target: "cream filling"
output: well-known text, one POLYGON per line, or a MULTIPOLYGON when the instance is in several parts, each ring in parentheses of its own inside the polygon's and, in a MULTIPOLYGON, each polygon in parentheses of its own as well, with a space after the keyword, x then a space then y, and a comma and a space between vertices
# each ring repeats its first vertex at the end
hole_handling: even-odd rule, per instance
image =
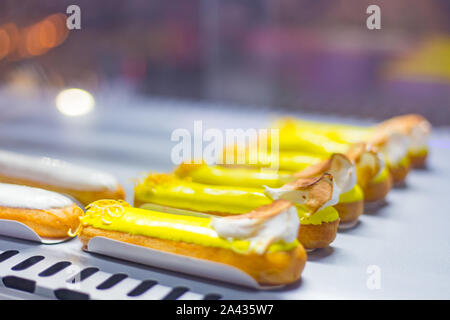
POLYGON ((73 201, 67 197, 57 193, 41 189, 18 185, 0 183, 0 206, 5 207, 31 209, 39 209, 41 210, 55 208, 61 208, 69 206, 73 204, 73 201))
POLYGON ((275 216, 268 219, 248 218, 241 219, 218 217, 212 217, 210 226, 216 231, 218 235, 230 241, 237 239, 246 240, 250 241, 250 250, 262 255, 270 245, 279 241, 283 241, 286 243, 292 243, 297 237, 298 231, 300 224, 299 218, 295 206, 291 206, 275 216))
MULTIPOLYGON (((333 177, 335 182, 336 182, 336 187, 339 188, 341 194, 349 191, 355 186, 357 182, 356 171, 355 165, 351 165, 350 167, 346 168, 341 168, 343 169, 337 171, 332 169, 328 171, 333 177)), ((333 189, 334 191, 334 186, 333 189)))
POLYGON ((410 134, 410 141, 409 150, 414 152, 415 151, 417 152, 427 148, 429 137, 429 131, 426 125, 424 124, 425 125, 421 125, 413 127, 410 134))
POLYGON ((112 175, 80 166, 71 164, 58 160, 45 157, 32 157, 5 151, 0 151, 0 174, 6 176, 16 178, 29 180, 49 185, 53 185, 66 188, 81 190, 102 190, 107 189, 113 191, 117 190, 118 182, 112 175))
POLYGON ((333 180, 333 187, 332 196, 330 200, 329 200, 318 209, 317 209, 316 213, 317 212, 327 207, 333 206, 337 204, 339 201, 339 197, 341 192, 339 188, 337 186, 334 179, 333 180))
POLYGON ((384 156, 388 163, 395 165, 399 163, 403 158, 407 156, 410 143, 410 138, 406 135, 395 132, 391 134, 386 144, 380 148, 380 151, 384 156))
MULTIPOLYGON (((284 187, 278 188, 272 188, 264 186, 265 190, 265 194, 273 200, 283 199, 291 202, 297 205, 304 205, 309 196, 309 191, 305 190, 286 190, 282 188, 284 187)), ((341 190, 336 184, 335 179, 333 179, 333 187, 331 199, 329 200, 316 211, 316 212, 326 207, 334 205, 338 203, 341 190)))
POLYGON ((382 173, 386 166, 386 163, 381 153, 377 153, 377 156, 379 165, 379 169, 377 173, 374 178, 375 179, 382 173))

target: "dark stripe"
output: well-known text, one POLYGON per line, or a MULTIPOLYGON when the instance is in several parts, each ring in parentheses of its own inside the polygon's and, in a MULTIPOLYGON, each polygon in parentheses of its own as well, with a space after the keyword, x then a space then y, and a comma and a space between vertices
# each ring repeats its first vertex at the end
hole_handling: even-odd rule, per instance
POLYGON ((7 250, 0 254, 0 263, 6 260, 19 253, 19 251, 15 250, 7 250))
POLYGON ((176 287, 172 289, 172 291, 167 294, 162 300, 176 300, 190 289, 183 287, 176 287))
POLYGON ((54 291, 54 293, 55 297, 60 300, 89 300, 89 295, 84 293, 75 291, 68 289, 58 289, 54 291))
POLYGON ((38 275, 42 277, 48 277, 53 275, 59 272, 67 267, 71 265, 71 262, 65 261, 60 261, 62 262, 58 262, 50 267, 46 269, 40 273, 38 275))
POLYGON ((80 282, 86 279, 92 275, 99 271, 99 269, 94 267, 89 267, 82 270, 82 271, 68 281, 68 282, 75 283, 80 282))
POLYGON ((152 287, 157 284, 157 282, 152 280, 146 280, 141 283, 135 288, 127 294, 127 295, 131 297, 135 297, 141 295, 151 288, 152 287))
POLYGON ((96 287, 98 288, 96 289, 103 290, 109 289, 117 284, 129 276, 125 275, 127 274, 114 274, 102 283, 96 287))
POLYGON ((44 258, 44 256, 33 256, 17 264, 11 268, 14 271, 21 271, 26 269, 30 267, 43 260, 44 258))
POLYGON ((222 298, 223 297, 219 294, 212 293, 205 295, 203 299, 204 300, 218 300, 222 298))
POLYGON ((36 286, 36 282, 32 280, 25 279, 20 277, 12 276, 7 276, 2 279, 5 286, 6 287, 30 293, 34 293, 36 286))

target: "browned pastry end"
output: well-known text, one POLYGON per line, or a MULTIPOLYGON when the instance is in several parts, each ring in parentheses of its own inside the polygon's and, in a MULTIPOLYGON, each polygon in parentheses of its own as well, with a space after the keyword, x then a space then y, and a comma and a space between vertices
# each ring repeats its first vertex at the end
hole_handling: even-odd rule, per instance
POLYGON ((359 218, 359 216, 363 214, 364 210, 364 202, 365 201, 361 200, 359 201, 348 203, 339 203, 335 205, 334 206, 334 207, 338 212, 340 220, 340 223, 343 223, 355 221, 359 218))
POLYGON ((372 182, 367 185, 363 190, 364 196, 364 200, 367 202, 376 202, 384 199, 385 198, 392 187, 392 179, 390 175, 388 178, 380 182, 372 182))
POLYGON ((49 238, 66 238, 69 230, 76 230, 79 224, 79 218, 83 212, 79 207, 74 204, 70 206, 56 209, 47 209, 43 210, 37 209, 13 208, 7 207, 0 207, 0 219, 14 220, 23 223, 35 231, 39 236, 49 238))
POLYGON ((299 230, 298 239, 305 249, 310 249, 323 248, 329 246, 334 240, 336 236, 339 223, 339 218, 338 220, 317 225, 309 224, 302 224, 299 230))
POLYGON ((423 155, 411 155, 409 156, 412 169, 413 168, 422 169, 426 167, 427 157, 428 159, 428 153, 427 153, 423 155))
POLYGON ((405 181, 407 176, 410 171, 411 167, 411 165, 407 165, 409 166, 402 166, 390 167, 389 169, 392 179, 394 187, 395 186, 402 185, 405 181))

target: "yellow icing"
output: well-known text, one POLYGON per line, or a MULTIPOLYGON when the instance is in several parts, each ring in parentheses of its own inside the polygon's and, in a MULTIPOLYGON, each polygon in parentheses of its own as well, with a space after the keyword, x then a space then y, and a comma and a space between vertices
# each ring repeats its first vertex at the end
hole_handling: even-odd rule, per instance
POLYGON ((421 147, 423 148, 415 149, 410 149, 408 153, 409 156, 413 156, 418 157, 426 156, 428 153, 428 148, 426 147, 421 147))
POLYGON ((283 130, 280 130, 279 135, 279 146, 281 150, 299 150, 306 153, 319 154, 324 155, 328 155, 334 152, 346 152, 348 148, 348 144, 335 141, 319 133, 312 131, 297 131, 291 132, 283 130))
POLYGON ((371 133, 369 129, 360 127, 314 122, 292 119, 279 121, 276 125, 279 128, 280 150, 300 150, 304 152, 317 154, 328 155, 334 152, 339 152, 343 153, 347 151, 350 143, 362 141, 371 133))
POLYGON ((372 183, 379 183, 383 182, 389 178, 389 171, 387 167, 385 166, 381 171, 371 182, 372 183))
MULTIPOLYGON (((236 214, 245 214, 263 205, 271 204, 273 200, 266 196, 263 188, 254 188, 230 186, 222 186, 201 184, 184 179, 180 179, 169 175, 160 174, 150 175, 146 180, 135 187, 135 198, 143 203, 147 202, 174 208, 189 210, 201 212, 236 214)), ((322 214, 316 215, 320 212, 315 212, 314 222, 324 218, 324 222, 328 222, 335 216, 322 214)), ((310 214, 305 207, 299 215, 299 217, 310 214)), ((334 210, 328 210, 329 213, 334 210)), ((337 215, 334 220, 338 219, 337 215)))
POLYGON ((317 225, 324 223, 336 221, 339 217, 338 211, 333 207, 325 207, 325 208, 318 211, 312 215, 309 214, 308 211, 304 210, 305 209, 297 205, 297 211, 299 215, 300 221, 301 224, 308 225, 310 224, 317 225))
POLYGON ((339 203, 351 203, 363 200, 364 196, 363 197, 363 192, 361 188, 358 184, 354 184, 356 185, 350 190, 344 193, 340 194, 339 199, 339 203))
MULTIPOLYGON (((209 166, 205 164, 201 165, 193 165, 191 170, 184 169, 182 173, 178 173, 190 177, 193 182, 214 185, 224 185, 231 186, 260 188, 265 185, 269 187, 276 188, 280 187, 293 179, 289 173, 277 172, 275 171, 271 172, 267 170, 248 168, 230 168, 218 166, 209 166)), ((190 165, 183 165, 184 168, 190 165)))
MULTIPOLYGON (((149 182, 149 178, 135 187, 135 197, 141 202, 147 202, 172 207, 202 212, 219 212, 233 214, 241 214, 246 213, 260 206, 270 204, 272 201, 264 192, 263 188, 257 188, 213 185, 201 184, 184 179, 175 178, 159 183, 149 182)), ((149 177, 156 177, 158 180, 160 175, 152 175, 149 177)))
MULTIPOLYGON (((344 146, 349 144, 367 140, 373 132, 373 127, 365 127, 350 125, 327 123, 290 119, 279 122, 280 130, 280 146, 285 144, 290 145, 295 145, 295 140, 298 140, 297 144, 301 144, 303 140, 307 140, 308 136, 321 135, 328 139, 339 144, 335 145, 324 140, 321 145, 317 147, 317 151, 313 151, 324 155, 324 150, 331 152, 345 152, 346 150, 344 146)), ((408 156, 427 156, 428 150, 427 146, 419 149, 410 149, 408 152, 408 156)), ((408 167, 410 164, 406 156, 398 164, 387 163, 391 167, 408 167)), ((315 142, 315 139, 310 140, 315 142)))
POLYGON ((406 168, 410 166, 410 159, 408 155, 404 156, 399 162, 394 164, 389 162, 387 162, 388 167, 392 168, 396 168, 401 167, 406 168))
MULTIPOLYGON (((131 207, 127 203, 110 200, 100 200, 89 205, 85 215, 80 218, 83 226, 91 226, 99 229, 117 231, 135 235, 141 235, 156 238, 196 244, 213 247, 228 249, 241 253, 249 253, 250 241, 239 239, 227 239, 220 237, 217 233, 210 225, 211 221, 211 217, 205 217, 182 215, 153 211, 131 207)), ((291 243, 286 243, 282 241, 277 242, 269 246, 268 250, 269 252, 290 250, 298 245, 298 241, 296 240, 291 243)))
POLYGON ((354 143, 367 140, 372 132, 372 128, 368 128, 356 126, 349 125, 335 124, 324 124, 320 128, 316 127, 318 133, 324 134, 332 140, 346 144, 347 143, 354 143))
POLYGON ((321 155, 302 152, 282 151, 279 155, 279 163, 278 165, 280 169, 292 172, 297 172, 303 170, 312 165, 317 164, 328 158, 328 155, 321 155))

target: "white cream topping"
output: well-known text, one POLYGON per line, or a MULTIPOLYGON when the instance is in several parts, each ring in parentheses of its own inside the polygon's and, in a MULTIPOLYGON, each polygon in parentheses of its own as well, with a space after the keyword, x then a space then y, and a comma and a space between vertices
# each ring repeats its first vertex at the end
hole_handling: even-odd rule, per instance
MULTIPOLYGON (((355 186, 357 182, 356 171, 355 165, 351 165, 350 167, 346 168, 345 167, 338 170, 331 169, 327 172, 329 173, 334 177, 333 182, 336 182, 336 187, 339 188, 341 194, 349 191, 355 186)), ((334 191, 334 187, 333 185, 333 189, 334 191)))
POLYGON ((45 157, 32 157, 5 151, 0 151, 0 174, 5 176, 29 180, 36 182, 40 182, 44 184, 80 190, 101 190, 108 189, 112 191, 117 190, 118 182, 112 175, 99 171, 80 166, 71 164, 58 160, 45 157))
POLYGON ((385 160, 384 159, 381 153, 377 153, 377 156, 379 165, 379 169, 377 173, 374 178, 374 179, 381 175, 382 172, 386 166, 385 160))
MULTIPOLYGON (((271 188, 267 186, 264 186, 265 190, 265 194, 273 200, 283 199, 291 202, 297 205, 304 205, 308 197, 309 191, 305 190, 287 190, 282 187, 280 188, 271 188)), ((334 205, 338 203, 341 190, 336 184, 333 178, 333 187, 331 199, 329 200, 316 211, 318 211, 326 207, 334 205)))
POLYGON ((5 207, 31 209, 39 209, 43 210, 46 209, 67 207, 73 204, 73 201, 67 197, 57 193, 41 189, 18 185, 0 183, 0 206, 5 207))
POLYGON ((384 155, 386 160, 391 164, 398 164, 408 154, 408 150, 410 143, 410 138, 402 133, 395 132, 390 135, 388 140, 386 144, 380 148, 380 152, 384 155))
POLYGON ((316 212, 325 208, 328 207, 336 205, 339 201, 339 197, 341 193, 341 191, 337 186, 335 182, 335 179, 333 179, 333 187, 332 196, 330 200, 328 201, 318 209, 317 210, 316 212))
POLYGON ((429 137, 429 130, 427 125, 425 124, 421 124, 421 125, 413 127, 410 134, 410 142, 409 149, 412 151, 420 151, 426 148, 427 148, 428 141, 429 137))
POLYGON ((259 254, 263 254, 270 245, 279 241, 283 241, 286 243, 292 243, 297 237, 298 231, 300 224, 299 218, 295 206, 291 206, 280 213, 268 219, 249 218, 239 219, 233 219, 221 217, 213 217, 211 221, 211 227, 216 231, 218 235, 230 241, 237 239, 246 240, 250 241, 250 250, 259 254))

